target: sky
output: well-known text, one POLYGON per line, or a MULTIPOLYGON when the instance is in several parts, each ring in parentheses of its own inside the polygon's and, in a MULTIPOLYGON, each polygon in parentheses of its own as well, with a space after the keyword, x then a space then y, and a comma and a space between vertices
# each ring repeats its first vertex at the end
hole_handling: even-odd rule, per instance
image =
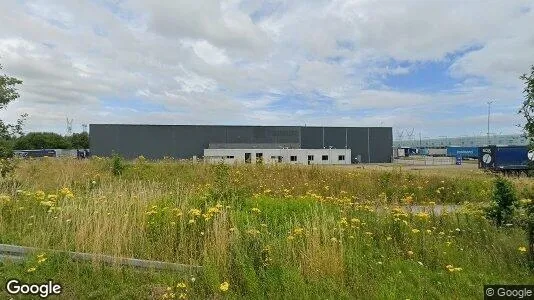
POLYGON ((394 138, 400 131, 412 131, 424 137, 482 135, 487 132, 488 102, 492 99, 490 133, 495 134, 521 133, 522 118, 517 112, 522 102, 524 85, 518 76, 528 72, 534 60, 534 1, 510 0, 431 0, 272 0, 123 0, 49 1, 1 0, 0 5, 0 72, 23 79, 19 99, 0 112, 0 119, 14 123, 19 115, 28 113, 25 131, 66 132, 66 118, 74 119, 73 131, 80 132, 83 124, 102 123, 133 124, 305 125, 310 126, 393 126, 394 138))

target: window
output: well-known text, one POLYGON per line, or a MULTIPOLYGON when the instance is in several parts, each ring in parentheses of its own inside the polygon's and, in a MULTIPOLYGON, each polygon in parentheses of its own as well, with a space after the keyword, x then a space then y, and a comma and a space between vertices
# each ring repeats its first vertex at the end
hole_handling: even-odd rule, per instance
POLYGON ((256 153, 256 163, 262 163, 263 161, 263 153, 256 153))
POLYGON ((338 158, 339 161, 345 161, 345 155, 339 155, 338 158))
POLYGON ((234 156, 226 156, 226 159, 234 159, 234 156))
POLYGON ((290 156, 290 161, 292 162, 296 162, 297 160, 297 156, 290 156))
POLYGON ((312 155, 308 155, 308 161, 313 161, 314 160, 314 156, 312 155))
POLYGON ((271 159, 275 160, 276 158, 277 160, 277 156, 271 156, 271 159))
POLYGON ((322 159, 323 161, 327 161, 329 159, 328 156, 329 155, 322 155, 322 159))

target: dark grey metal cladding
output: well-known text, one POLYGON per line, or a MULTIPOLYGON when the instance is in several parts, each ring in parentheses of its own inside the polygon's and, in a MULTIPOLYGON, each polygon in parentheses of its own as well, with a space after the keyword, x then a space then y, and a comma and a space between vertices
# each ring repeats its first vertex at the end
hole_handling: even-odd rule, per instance
POLYGON ((299 143, 295 143, 210 143, 209 146, 210 149, 280 149, 282 148, 297 149, 301 148, 299 143))
POLYGON ((127 158, 134 158, 142 155, 151 159, 161 158, 165 156, 177 158, 190 158, 195 155, 202 156, 203 150, 209 148, 209 143, 245 143, 249 144, 256 143, 283 143, 300 144, 300 131, 298 127, 274 126, 270 127, 252 126, 221 126, 199 125, 124 125, 102 124, 90 124, 90 142, 93 155, 102 156, 111 155, 114 151, 127 158))
POLYGON ((391 162, 392 156, 391 150, 393 146, 392 128, 384 127, 369 127, 369 146, 371 155, 370 160, 371 163, 391 162))
POLYGON ((326 148, 332 147, 338 149, 344 149, 347 145, 348 147, 348 141, 347 128, 345 127, 324 127, 324 143, 326 148))
POLYGON ((306 149, 322 149, 323 147, 323 128, 321 127, 302 127, 300 128, 301 132, 301 148, 306 149))
POLYGON ((369 162, 369 155, 368 150, 369 152, 368 141, 368 128, 364 127, 348 127, 347 138, 348 148, 351 149, 352 160, 353 164, 355 162, 354 158, 360 157, 361 160, 358 162, 365 162, 365 163, 369 162))
POLYGON ((300 143, 300 134, 299 127, 291 126, 220 126, 226 129, 226 143, 267 143, 271 144, 286 143, 300 143))
POLYGON ((160 158, 166 156, 178 158, 190 158, 195 155, 199 156, 203 155, 203 149, 208 148, 210 142, 225 142, 225 128, 217 126, 145 125, 124 125, 90 124, 90 141, 92 153, 98 156, 106 156, 111 155, 114 151, 127 158, 134 158, 140 155, 153 159, 160 158))

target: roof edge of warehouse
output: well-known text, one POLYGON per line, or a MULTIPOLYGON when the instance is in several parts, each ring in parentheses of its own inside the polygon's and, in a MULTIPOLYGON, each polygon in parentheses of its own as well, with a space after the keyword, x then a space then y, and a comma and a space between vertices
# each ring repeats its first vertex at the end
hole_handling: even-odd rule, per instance
POLYGON ((305 125, 249 125, 245 124, 241 125, 236 125, 214 124, 145 124, 137 123, 133 124, 125 123, 90 123, 89 126, 94 125, 117 126, 214 126, 237 127, 305 127, 320 128, 324 127, 333 128, 393 128, 390 126, 342 126, 338 125, 334 126, 327 126, 329 125, 321 126, 315 125, 311 126, 305 125))

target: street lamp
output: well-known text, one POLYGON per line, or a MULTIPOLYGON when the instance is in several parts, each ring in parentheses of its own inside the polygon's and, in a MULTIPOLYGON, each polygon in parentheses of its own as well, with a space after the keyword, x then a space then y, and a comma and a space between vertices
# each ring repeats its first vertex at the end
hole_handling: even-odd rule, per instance
POLYGON ((488 111, 487 128, 487 145, 489 145, 490 137, 490 119, 491 105, 494 101, 492 100, 487 102, 488 106, 488 111))

